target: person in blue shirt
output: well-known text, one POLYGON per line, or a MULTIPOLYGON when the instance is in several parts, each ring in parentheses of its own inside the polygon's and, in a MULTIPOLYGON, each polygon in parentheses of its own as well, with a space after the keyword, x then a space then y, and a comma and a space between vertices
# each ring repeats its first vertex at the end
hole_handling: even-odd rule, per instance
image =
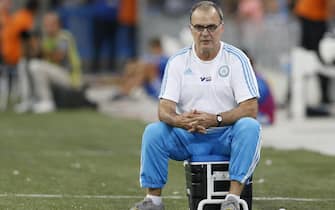
POLYGON ((168 57, 164 55, 160 39, 156 38, 152 38, 149 42, 149 50, 150 54, 146 56, 141 59, 133 60, 126 64, 125 72, 121 79, 118 93, 112 97, 112 100, 117 100, 125 97, 130 95, 133 90, 139 87, 143 87, 148 96, 154 99, 158 99, 160 91, 161 83, 163 78, 165 67, 168 61, 168 57))
MULTIPOLYGON (((255 70, 255 74, 258 85, 258 88, 260 96, 258 99, 258 111, 257 120, 263 125, 270 125, 274 124, 275 120, 275 113, 276 109, 275 100, 270 86, 268 82, 264 76, 259 72, 255 70)), ((256 67, 254 63, 254 59, 246 49, 242 49, 245 54, 249 57, 251 65, 255 69, 256 67)))
POLYGON ((117 46, 117 33, 119 29, 118 16, 119 0, 93 0, 91 7, 93 15, 93 31, 92 35, 93 47, 93 54, 92 73, 97 73, 103 68, 100 66, 102 55, 107 44, 108 54, 108 68, 112 68, 116 64, 117 50, 116 52, 117 46))

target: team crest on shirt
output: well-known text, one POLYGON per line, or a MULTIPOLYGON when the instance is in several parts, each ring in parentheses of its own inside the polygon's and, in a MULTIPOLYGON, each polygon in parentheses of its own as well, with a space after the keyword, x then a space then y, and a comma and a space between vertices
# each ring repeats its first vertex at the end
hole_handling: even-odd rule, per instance
POLYGON ((222 66, 221 66, 218 71, 219 76, 222 77, 227 77, 229 75, 230 71, 229 67, 226 65, 222 66))

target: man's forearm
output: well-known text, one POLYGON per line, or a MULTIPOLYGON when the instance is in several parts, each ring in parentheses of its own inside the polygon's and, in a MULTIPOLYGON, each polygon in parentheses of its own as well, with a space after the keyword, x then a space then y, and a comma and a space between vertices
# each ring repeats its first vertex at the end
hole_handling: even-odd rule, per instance
POLYGON ((176 113, 176 106, 175 102, 170 101, 166 100, 161 100, 160 103, 158 113, 159 111, 159 120, 164 122, 174 127, 176 127, 183 128, 187 130, 191 128, 190 122, 191 124, 192 120, 192 119, 189 118, 191 114, 192 113, 186 113, 180 114, 176 113))
POLYGON ((159 120, 168 124, 175 127, 180 127, 180 125, 178 125, 178 116, 179 116, 176 112, 176 103, 172 101, 164 99, 161 99, 159 104, 158 113, 159 120))
POLYGON ((165 110, 159 110, 159 120, 168 124, 172 126, 177 127, 177 120, 176 120, 178 116, 175 112, 171 112, 170 110, 170 112, 165 110))
POLYGON ((237 107, 229 111, 220 113, 223 119, 222 120, 222 126, 225 125, 230 125, 234 123, 238 120, 244 117, 251 117, 256 119, 258 111, 258 104, 256 99, 251 99, 250 101, 246 102, 243 104, 241 104, 237 107))

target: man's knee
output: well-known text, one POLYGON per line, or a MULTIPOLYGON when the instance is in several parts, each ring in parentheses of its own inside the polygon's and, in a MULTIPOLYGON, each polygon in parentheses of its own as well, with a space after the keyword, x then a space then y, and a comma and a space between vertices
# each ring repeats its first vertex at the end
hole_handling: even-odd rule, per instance
POLYGON ((42 61, 35 59, 34 59, 30 61, 28 66, 28 70, 32 73, 34 74, 35 73, 39 73, 41 72, 43 68, 41 68, 42 64, 42 61))
POLYGON ((252 135, 257 135, 258 137, 261 127, 259 122, 253 118, 247 117, 245 117, 240 119, 235 123, 234 127, 234 131, 235 130, 240 133, 241 132, 245 132, 252 135))
POLYGON ((143 133, 142 141, 142 145, 145 146, 150 146, 157 145, 157 143, 162 143, 163 139, 167 132, 169 126, 166 124, 162 122, 155 122, 147 125, 143 133))

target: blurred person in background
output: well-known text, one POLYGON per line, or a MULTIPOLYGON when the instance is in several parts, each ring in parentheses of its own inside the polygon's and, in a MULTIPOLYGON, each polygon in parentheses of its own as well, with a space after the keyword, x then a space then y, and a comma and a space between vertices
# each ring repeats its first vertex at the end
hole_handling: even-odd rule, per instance
POLYGON ((224 155, 230 157, 229 176, 231 180, 229 192, 221 205, 221 210, 239 210, 239 199, 245 184, 253 173, 260 157, 260 124, 256 119, 258 111, 258 101, 259 95, 257 83, 252 67, 248 58, 242 51, 235 47, 221 41, 224 30, 222 11, 218 5, 210 1, 201 1, 193 5, 189 18, 189 25, 194 44, 179 51, 169 59, 164 75, 161 91, 158 112, 160 121, 148 125, 144 131, 142 141, 140 176, 141 187, 146 189, 147 194, 143 201, 136 204, 131 210, 163 210, 162 191, 167 181, 169 159, 181 161, 186 160, 195 155, 224 155))
MULTIPOLYGON (((37 13, 39 6, 39 0, 28 0, 23 8, 15 12, 11 15, 9 15, 7 10, 7 16, 5 10, 1 15, 5 20, 4 24, 2 24, 0 37, 2 62, 5 67, 4 69, 9 78, 8 84, 9 92, 11 91, 12 83, 13 78, 16 73, 17 64, 22 56, 26 44, 24 38, 25 34, 29 33, 29 31, 33 30, 35 22, 35 17, 37 13)), ((10 4, 7 0, 2 0, 6 6, 9 11, 10 4)))
POLYGON ((3 62, 8 65, 15 66, 17 65, 20 58, 21 58, 23 49, 22 44, 22 35, 32 30, 34 27, 35 20, 34 19, 36 14, 39 7, 39 0, 28 0, 24 8, 17 11, 9 18, 7 23, 3 26, 2 31, 2 50, 3 62))
POLYGON ((137 60, 136 59, 131 61, 126 65, 125 72, 120 82, 119 93, 113 96, 112 100, 118 100, 130 95, 133 90, 140 87, 143 87, 147 95, 154 99, 158 99, 164 72, 168 59, 168 57, 164 55, 163 49, 159 38, 152 38, 149 42, 149 50, 150 54, 141 59, 137 60))
POLYGON ((264 12, 263 4, 262 0, 239 0, 238 9, 238 13, 240 18, 251 21, 257 23, 261 22, 263 20, 264 12))
POLYGON ((259 45, 257 41, 262 35, 264 31, 263 23, 264 21, 264 6, 262 0, 239 0, 237 10, 237 21, 238 25, 237 29, 238 31, 236 35, 237 42, 241 46, 247 46, 251 53, 256 57, 258 57, 260 53, 259 45))
POLYGON ((255 71, 255 74, 258 85, 260 97, 258 99, 258 106, 259 112, 258 110, 257 120, 263 125, 273 125, 275 121, 275 114, 276 108, 275 101, 273 96, 272 91, 268 82, 262 75, 261 73, 255 70, 255 63, 253 58, 246 49, 243 49, 243 52, 249 57, 250 61, 251 64, 255 71))
POLYGON ((222 7, 224 14, 225 12, 225 16, 232 17, 234 17, 236 15, 239 2, 240 1, 232 0, 222 0, 220 1, 221 5, 221 9, 222 7))
POLYGON ((32 111, 36 113, 42 113, 54 111, 56 109, 52 91, 52 86, 59 86, 68 89, 79 89, 81 86, 81 72, 80 59, 77 50, 76 43, 71 33, 62 29, 60 23, 58 15, 53 12, 48 12, 43 18, 43 33, 41 43, 32 42, 31 48, 39 48, 39 58, 34 58, 20 62, 19 69, 19 79, 21 86, 21 90, 24 94, 22 96, 22 100, 20 104, 16 106, 16 112, 23 112, 32 111))
POLYGON ((12 3, 11 0, 1 0, 0 3, 0 65, 2 64, 3 60, 2 56, 3 56, 2 50, 3 34, 3 30, 6 24, 8 24, 10 17, 10 11, 12 3))
MULTIPOLYGON (((92 4, 93 16, 93 59, 92 72, 97 73, 101 70, 102 66, 101 67, 102 59, 103 49, 107 48, 109 50, 108 55, 108 63, 107 68, 111 69, 114 68, 117 62, 116 60, 117 54, 117 34, 119 27, 118 18, 119 0, 94 0, 92 4)), ((124 16, 122 19, 126 19, 124 16)))
POLYGON ((258 121, 263 125, 273 125, 275 122, 275 114, 276 108, 274 98, 269 84, 265 78, 258 72, 255 73, 259 89, 260 97, 258 100, 259 108, 259 112, 257 118, 258 121))
POLYGON ((265 13, 268 19, 270 17, 272 18, 277 17, 285 18, 285 20, 288 16, 288 5, 286 1, 287 0, 266 0, 268 1, 264 1, 264 7, 265 13))
POLYGON ((137 55, 137 18, 138 20, 137 13, 138 8, 137 5, 137 0, 119 0, 120 2, 119 4, 118 21, 120 25, 120 30, 122 30, 125 34, 125 39, 123 45, 122 43, 122 48, 125 48, 126 54, 126 58, 128 59, 132 59, 136 57, 137 55))
MULTIPOLYGON (((328 20, 333 16, 334 18, 334 0, 297 0, 296 4, 294 9, 295 13, 299 18, 301 29, 301 41, 300 45, 307 50, 311 50, 315 52, 322 62, 319 51, 319 43, 328 29, 327 24, 328 20)), ((323 75, 319 75, 319 81, 321 89, 321 104, 328 104, 331 102, 329 89, 330 87, 330 79, 323 75)))

